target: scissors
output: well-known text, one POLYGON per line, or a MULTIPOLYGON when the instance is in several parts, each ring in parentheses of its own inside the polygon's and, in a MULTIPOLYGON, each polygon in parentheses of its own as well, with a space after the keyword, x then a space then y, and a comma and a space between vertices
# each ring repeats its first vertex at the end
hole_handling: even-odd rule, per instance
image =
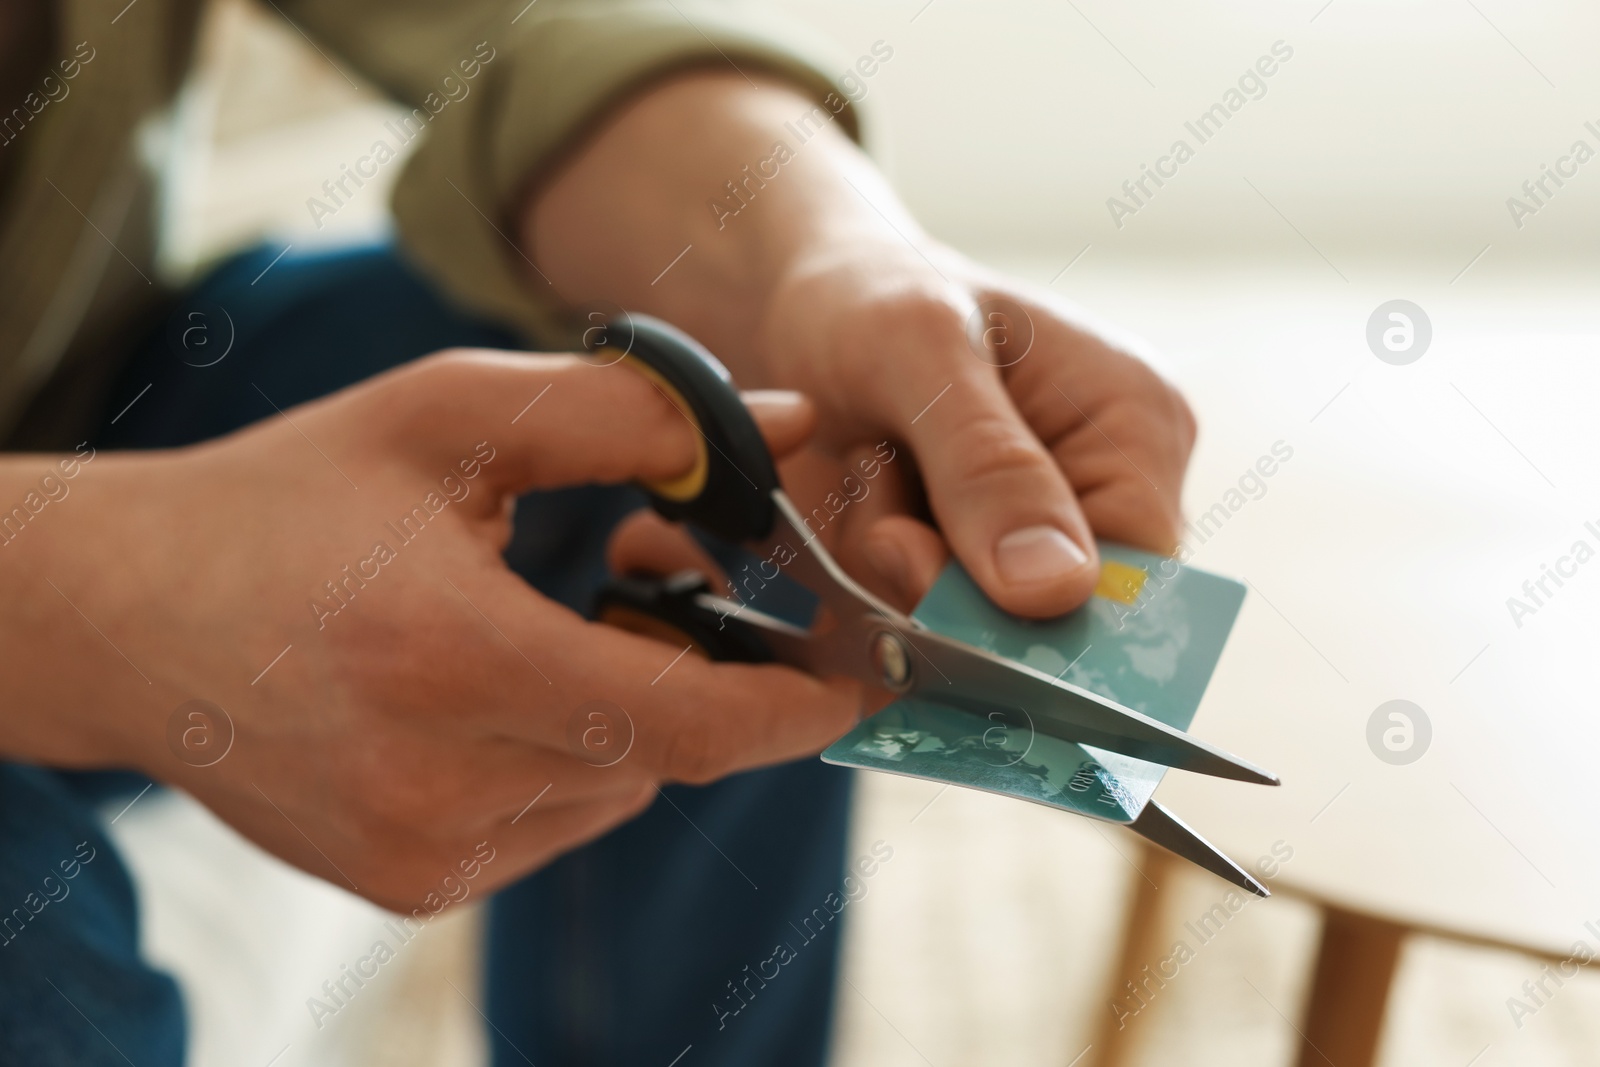
MULTIPOLYGON (((625 313, 586 333, 585 342, 597 363, 625 362, 649 379, 697 429, 699 439, 695 466, 683 476, 643 486, 655 511, 757 555, 765 578, 779 572, 808 590, 818 602, 809 625, 798 625, 740 601, 715 594, 704 577, 689 571, 665 578, 627 576, 611 579, 599 597, 596 614, 601 622, 668 639, 680 637, 709 659, 783 663, 817 675, 844 675, 859 681, 880 699, 908 697, 941 703, 983 716, 1026 708, 1037 732, 1167 767, 1250 783, 1278 785, 1276 776, 1215 746, 1083 688, 936 632, 884 602, 844 572, 782 489, 771 454, 725 367, 698 342, 670 325, 642 314, 625 313)), ((1264 886, 1152 800, 1130 828, 1257 895, 1268 895, 1264 886)))

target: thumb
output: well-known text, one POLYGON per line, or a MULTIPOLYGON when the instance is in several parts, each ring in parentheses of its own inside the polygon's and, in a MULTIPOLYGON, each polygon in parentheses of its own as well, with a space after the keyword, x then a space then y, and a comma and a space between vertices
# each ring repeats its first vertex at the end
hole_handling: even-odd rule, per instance
MULTIPOLYGON (((491 486, 508 493, 592 483, 655 482, 679 477, 695 467, 706 445, 695 424, 656 385, 624 363, 601 367, 575 356, 473 350, 442 352, 374 381, 373 399, 387 410, 391 429, 420 461, 449 466, 472 456, 491 486)), ((810 434, 816 420, 813 406, 800 394, 780 389, 744 394, 747 405, 775 455, 797 448, 810 434)))

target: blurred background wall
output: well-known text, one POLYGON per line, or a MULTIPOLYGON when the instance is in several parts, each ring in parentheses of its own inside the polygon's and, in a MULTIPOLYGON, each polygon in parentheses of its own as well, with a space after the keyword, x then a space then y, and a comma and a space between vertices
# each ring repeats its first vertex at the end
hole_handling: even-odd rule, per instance
MULTIPOLYGON (((1600 7, 1572 0, 1513 5, 1502 0, 1270 0, 1122 5, 1093 0, 770 0, 835 39, 847 60, 883 40, 895 53, 866 84, 885 162, 907 200, 934 233, 972 251, 999 254, 1076 252, 1089 243, 1096 258, 1276 255, 1297 259, 1305 250, 1284 217, 1335 263, 1414 256, 1463 266, 1490 244, 1476 270, 1516 272, 1592 257, 1600 239, 1600 159, 1589 163, 1518 229, 1505 204, 1581 136, 1600 147, 1583 123, 1600 124, 1600 7), (1202 144, 1186 129, 1278 43, 1292 54, 1215 136, 1202 144), (1115 225, 1105 203, 1182 137, 1196 152, 1138 213, 1115 225)), ((303 205, 347 145, 381 125, 380 112, 281 22, 225 0, 192 119, 217 130, 212 167, 185 174, 186 191, 204 190, 204 207, 173 233, 180 256, 252 235, 305 232, 310 222, 303 205)), ((345 229, 371 225, 376 196, 366 216, 339 219, 345 229)))
POLYGON ((898 186, 935 231, 968 247, 1001 250, 1080 248, 1086 241, 1110 256, 1293 254, 1297 240, 1245 181, 1252 183, 1336 263, 1370 257, 1417 256, 1465 263, 1489 242, 1509 265, 1592 254, 1600 237, 1600 160, 1519 232, 1512 227, 1503 201, 1582 135, 1584 120, 1600 123, 1600 8, 1573 0, 1521 5, 1497 0, 1315 0, 1118 4, 1095 0, 950 0, 849 3, 832 0, 787 0, 782 4, 855 48, 883 37, 897 52, 870 88, 885 111, 889 157, 898 186), (1104 202, 1181 136, 1197 150, 1194 158, 1120 231, 1111 222, 1104 202), (1202 145, 1185 129, 1279 41, 1293 53, 1217 135, 1202 145))

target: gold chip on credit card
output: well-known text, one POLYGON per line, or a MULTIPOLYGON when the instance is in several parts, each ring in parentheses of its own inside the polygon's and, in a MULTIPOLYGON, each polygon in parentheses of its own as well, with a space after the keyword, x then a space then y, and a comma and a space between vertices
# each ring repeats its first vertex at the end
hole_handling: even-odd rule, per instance
POLYGON ((1146 570, 1108 559, 1103 564, 1094 593, 1097 596, 1127 604, 1136 603, 1147 577, 1146 570))

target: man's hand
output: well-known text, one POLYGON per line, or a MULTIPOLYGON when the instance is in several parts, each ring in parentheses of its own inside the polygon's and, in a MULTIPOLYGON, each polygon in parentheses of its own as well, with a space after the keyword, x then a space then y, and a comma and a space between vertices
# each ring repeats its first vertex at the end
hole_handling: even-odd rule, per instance
POLYGON ((929 245, 929 262, 891 246, 857 251, 842 262, 803 264, 775 291, 759 340, 771 376, 817 396, 823 420, 818 445, 846 462, 844 469, 808 470, 811 500, 838 489, 857 451, 884 437, 908 445, 916 463, 888 464, 889 477, 854 511, 842 509, 835 544, 854 573, 882 578, 884 592, 907 608, 921 599, 953 550, 994 601, 1019 615, 1049 617, 1087 600, 1099 577, 1095 535, 1162 552, 1174 550, 1182 524, 1179 493, 1196 430, 1181 396, 1143 362, 1088 331, 1061 300, 987 273, 954 253, 929 245), (938 532, 919 518, 931 514, 938 532))
POLYGON ((668 318, 697 336, 730 364, 741 383, 799 388, 816 402, 821 417, 817 456, 784 474, 803 511, 842 488, 849 462, 885 438, 911 452, 858 508, 844 511, 830 537, 847 568, 906 608, 921 598, 952 549, 995 602, 1019 615, 1048 616, 1071 609, 1089 597, 1098 576, 1094 534, 1161 551, 1174 549, 1181 526, 1179 497, 1196 425, 1182 398, 1160 376, 1055 296, 996 276, 925 235, 866 159, 812 101, 779 84, 752 85, 738 75, 701 71, 665 81, 627 105, 556 174, 535 189, 524 219, 524 240, 561 296, 575 304, 601 299, 668 318))
MULTIPOLYGON (((131 766, 188 790, 250 838, 289 861, 384 905, 408 909, 471 866, 481 890, 504 884, 638 813, 664 781, 698 782, 815 752, 854 724, 860 698, 849 683, 827 684, 786 668, 711 664, 676 647, 589 622, 534 593, 502 563, 514 496, 534 488, 674 477, 694 464, 696 432, 654 386, 624 366, 601 368, 572 358, 475 352, 435 356, 202 446, 170 452, 98 455, 0 551, 1 645, 9 713, 0 718, 0 753, 64 767, 131 766), (191 700, 210 701, 224 713, 190 721, 178 711, 191 700)), ((795 449, 815 421, 809 406, 792 393, 746 397, 777 454, 795 449)), ((0 463, 0 493, 21 502, 51 467, 47 459, 12 457, 0 463)))

